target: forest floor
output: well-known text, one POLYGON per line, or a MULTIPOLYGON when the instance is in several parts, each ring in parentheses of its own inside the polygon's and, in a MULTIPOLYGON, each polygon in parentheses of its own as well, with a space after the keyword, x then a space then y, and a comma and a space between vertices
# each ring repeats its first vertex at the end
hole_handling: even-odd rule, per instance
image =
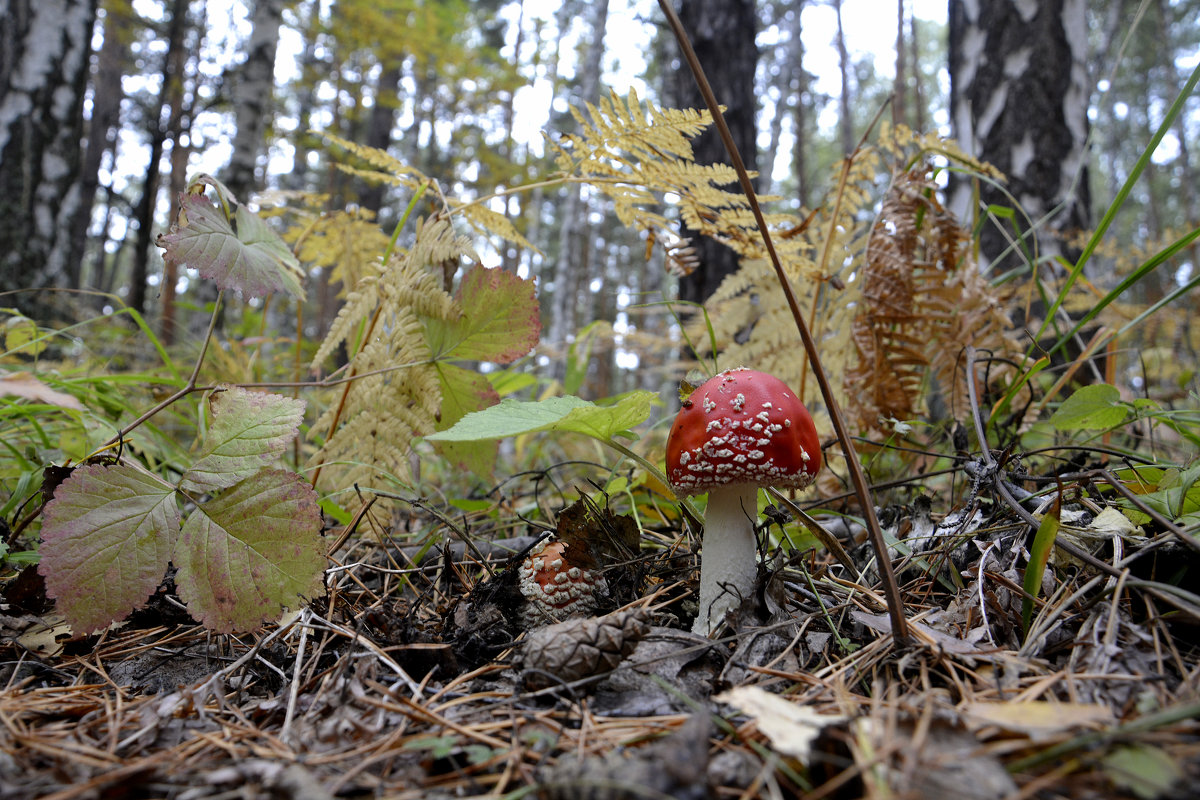
POLYGON ((173 597, 170 580, 134 618, 97 636, 70 638, 31 569, 4 584, 0 626, 0 796, 56 798, 274 798, 386 797, 707 798, 762 797, 1191 798, 1200 782, 1200 662, 1194 627, 1200 615, 1188 586, 1199 564, 1194 545, 1152 521, 1137 529, 1105 502, 1115 496, 1082 473, 1037 496, 1010 475, 1004 495, 1025 497, 1017 510, 982 480, 951 508, 926 501, 881 510, 885 528, 897 537, 896 559, 911 640, 895 642, 868 549, 843 525, 857 575, 822 551, 770 552, 759 589, 719 639, 689 633, 697 566, 683 522, 648 499, 629 516, 608 510, 603 493, 560 514, 558 536, 582 544, 606 576, 595 617, 546 627, 529 622, 516 581, 516 561, 544 532, 522 521, 519 498, 508 497, 473 515, 420 502, 399 525, 372 510, 352 536, 330 531, 334 552, 325 595, 277 625, 250 635, 214 635, 191 622, 173 597), (1035 598, 1022 591, 1026 562, 1037 550, 1034 522, 1051 513, 1060 496, 1058 539, 1083 560, 1055 547, 1035 598))

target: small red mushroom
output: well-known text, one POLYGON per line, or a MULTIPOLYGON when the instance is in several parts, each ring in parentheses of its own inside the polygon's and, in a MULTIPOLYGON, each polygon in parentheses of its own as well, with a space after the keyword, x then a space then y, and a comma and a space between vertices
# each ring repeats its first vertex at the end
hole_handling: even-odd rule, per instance
POLYGON ((568 545, 560 541, 543 541, 536 545, 522 563, 518 572, 519 588, 526 601, 522 620, 531 627, 563 620, 572 615, 589 613, 595 606, 595 592, 604 579, 591 570, 571 565, 566 554, 568 545))
POLYGON ((757 568, 755 528, 758 488, 767 486, 802 488, 811 483, 820 466, 820 447, 815 425, 806 408, 782 381, 768 374, 738 367, 718 374, 694 390, 677 415, 667 441, 666 474, 674 490, 683 496, 708 492, 701 559, 700 610, 692 631, 710 636, 729 612, 753 591, 757 568))

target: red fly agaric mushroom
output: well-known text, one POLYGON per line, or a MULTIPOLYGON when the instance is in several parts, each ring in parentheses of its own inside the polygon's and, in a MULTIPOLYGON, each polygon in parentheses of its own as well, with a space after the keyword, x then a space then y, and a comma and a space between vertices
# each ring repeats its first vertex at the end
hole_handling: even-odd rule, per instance
POLYGON ((518 572, 519 589, 526 600, 522 615, 524 622, 530 627, 561 621, 574 614, 588 614, 595 606, 595 592, 604 579, 589 569, 572 565, 565 554, 569 545, 560 541, 544 541, 537 544, 522 563, 518 572))
POLYGON ((758 488, 767 486, 803 488, 810 483, 821 465, 819 442, 813 419, 797 397, 779 378, 743 367, 722 372, 696 388, 683 405, 671 428, 666 449, 666 474, 674 490, 683 496, 708 492, 701 557, 700 610, 692 631, 708 636, 718 627, 727 612, 737 606, 754 589, 757 550, 755 532, 758 488))

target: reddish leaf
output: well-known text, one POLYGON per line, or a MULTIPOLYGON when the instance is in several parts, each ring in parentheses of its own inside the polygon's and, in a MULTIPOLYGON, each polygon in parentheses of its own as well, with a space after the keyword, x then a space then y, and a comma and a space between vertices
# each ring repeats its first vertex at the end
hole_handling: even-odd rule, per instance
POLYGON ((280 617, 285 607, 293 608, 322 591, 322 572, 325 562, 320 532, 321 519, 315 491, 297 475, 284 470, 263 470, 200 506, 185 522, 171 559, 179 569, 175 582, 192 615, 214 631, 251 630, 280 617))
POLYGON ((198 458, 184 475, 180 485, 186 490, 198 489, 210 491, 231 486, 264 468, 280 456, 297 433, 305 407, 304 401, 273 394, 253 392, 237 387, 225 387, 211 396, 212 421, 203 438, 198 458))
POLYGON ((39 571, 45 577, 47 594, 57 600, 57 606, 78 635, 102 629, 143 605, 162 579, 168 565, 171 542, 179 530, 180 514, 173 488, 148 473, 125 465, 87 465, 78 468, 57 488, 44 513, 39 571))
POLYGON ((202 277, 213 279, 221 289, 236 289, 247 295, 258 296, 285 291, 298 298, 304 295, 298 278, 302 275, 298 262, 282 239, 259 217, 240 205, 235 208, 233 225, 222 209, 213 203, 202 193, 185 192, 180 195, 181 209, 179 220, 168 233, 158 236, 158 245, 164 248, 164 258, 185 267, 197 269, 202 277))
POLYGON ((488 269, 477 265, 464 274, 455 297, 463 311, 462 317, 451 322, 432 319, 426 321, 427 337, 435 357, 508 363, 524 355, 537 344, 540 333, 539 309, 533 279, 524 279, 500 269, 488 269))

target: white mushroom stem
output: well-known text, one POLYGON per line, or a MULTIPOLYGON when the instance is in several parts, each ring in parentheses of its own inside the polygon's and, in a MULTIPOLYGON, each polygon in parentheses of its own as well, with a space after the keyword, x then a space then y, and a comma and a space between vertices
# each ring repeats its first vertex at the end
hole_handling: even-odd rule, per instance
POLYGON ((710 489, 705 517, 701 555, 700 608, 692 632, 707 636, 718 628, 728 611, 736 607, 753 592, 757 573, 755 523, 757 516, 757 486, 748 483, 710 489))

